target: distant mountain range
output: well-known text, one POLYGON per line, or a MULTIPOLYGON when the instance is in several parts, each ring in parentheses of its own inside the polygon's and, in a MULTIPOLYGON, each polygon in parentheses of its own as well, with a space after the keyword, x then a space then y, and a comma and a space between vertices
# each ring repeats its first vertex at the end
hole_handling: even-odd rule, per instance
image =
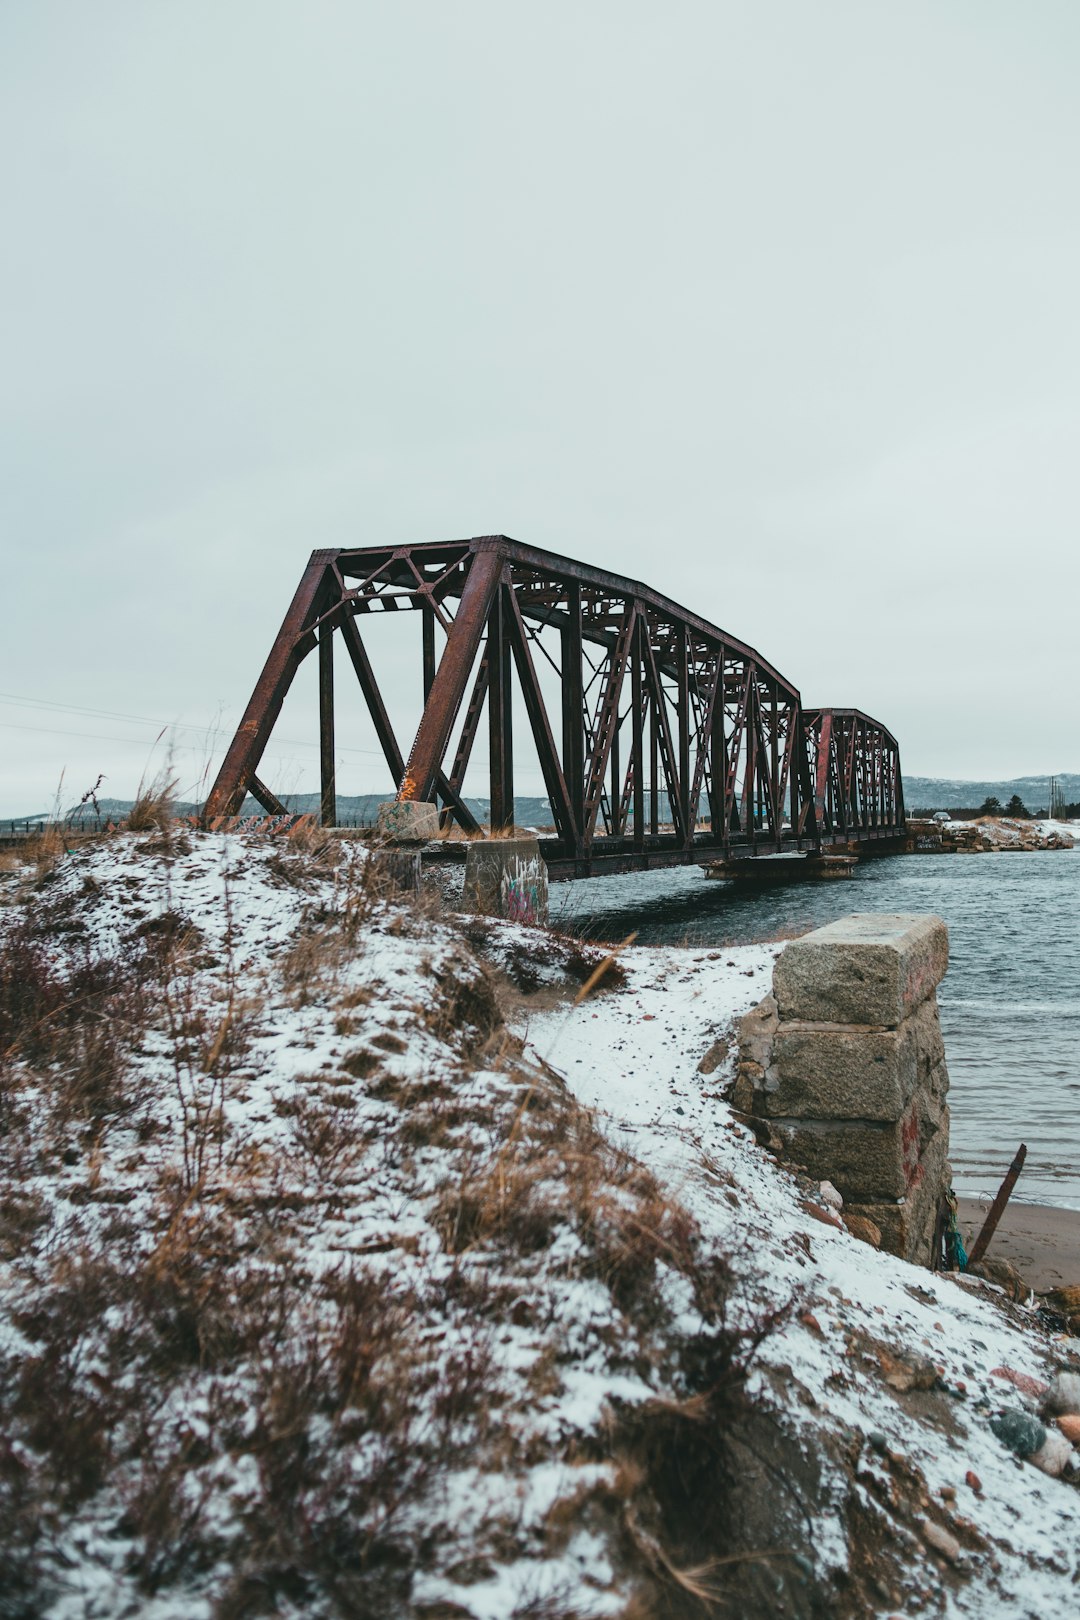
MULTIPOLYGON (((1016 794, 1030 811, 1047 810, 1049 803, 1050 775, 1027 776, 1006 780, 999 779, 977 780, 927 778, 903 773, 905 804, 908 812, 918 809, 978 808, 988 797, 996 797, 1003 805, 1016 794)), ((1054 779, 1058 791, 1066 803, 1080 803, 1080 774, 1058 774, 1054 779)))
MULTIPOLYGON (((376 823, 379 804, 393 796, 389 793, 336 797, 338 825, 366 826, 376 823)), ((98 801, 98 812, 91 803, 74 807, 67 812, 67 818, 73 822, 120 821, 130 812, 134 801, 101 797, 98 801)), ((515 798, 515 820, 519 826, 549 826, 553 822, 548 800, 536 797, 515 798)), ((282 803, 293 814, 318 814, 320 806, 319 794, 281 795, 282 803)), ((490 812, 489 799, 466 798, 465 803, 480 822, 486 821, 490 812)), ((260 804, 249 796, 245 800, 240 813, 242 817, 262 817, 265 813, 260 804)), ((199 803, 178 801, 173 808, 178 816, 196 815, 202 810, 199 803)), ((47 821, 51 812, 11 819, 18 821, 47 821)))
MULTIPOLYGON (((1031 812, 1048 809, 1050 776, 1044 775, 1012 779, 964 780, 904 775, 906 810, 976 809, 989 797, 996 797, 1003 805, 1016 793, 1031 812)), ((391 796, 386 793, 337 797, 338 825, 370 826, 376 822, 378 805, 391 796)), ((536 797, 515 798, 515 822, 522 827, 543 827, 553 825, 548 799, 536 797)), ((318 814, 320 801, 317 793, 282 795, 282 801, 293 814, 318 814)), ((132 800, 105 798, 98 800, 102 819, 120 821, 132 808, 132 800)), ((1054 779, 1066 804, 1080 803, 1080 774, 1062 774, 1054 779)), ((466 798, 465 802, 481 824, 489 818, 490 802, 487 798, 466 798)), ((241 810, 242 817, 258 817, 265 813, 255 799, 247 797, 241 810)), ((96 820, 92 805, 85 805, 68 811, 71 820, 96 820)), ((196 803, 179 802, 175 807, 177 815, 197 815, 202 806, 196 803)), ((669 816, 666 793, 658 795, 661 820, 669 816)), ((45 821, 49 817, 44 811, 36 816, 13 818, 19 821, 45 821)))

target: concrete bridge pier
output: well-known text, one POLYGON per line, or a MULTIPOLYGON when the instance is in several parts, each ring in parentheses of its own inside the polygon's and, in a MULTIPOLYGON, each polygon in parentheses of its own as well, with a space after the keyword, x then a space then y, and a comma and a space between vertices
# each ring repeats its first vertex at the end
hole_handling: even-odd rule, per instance
POLYGON ((548 873, 535 836, 514 836, 471 841, 468 846, 462 903, 466 910, 533 925, 546 924, 548 917, 548 873))
POLYGON ((421 846, 439 834, 439 818, 437 805, 428 802, 394 800, 378 806, 378 841, 370 853, 380 875, 389 887, 407 891, 419 891, 421 875, 421 846))

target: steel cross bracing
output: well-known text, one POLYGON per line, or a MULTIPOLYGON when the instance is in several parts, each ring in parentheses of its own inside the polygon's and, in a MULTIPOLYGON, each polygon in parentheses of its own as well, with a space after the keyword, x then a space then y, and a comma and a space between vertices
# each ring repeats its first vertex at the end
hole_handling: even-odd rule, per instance
POLYGON ((272 814, 285 813, 282 803, 256 773, 285 696, 303 658, 318 648, 322 821, 336 821, 333 637, 341 635, 399 797, 438 802, 443 825, 483 832, 463 799, 467 768, 486 713, 491 831, 510 827, 514 817, 514 684, 520 692, 550 805, 555 834, 540 841, 553 878, 763 855, 898 837, 905 827, 898 747, 887 730, 858 710, 802 709, 799 692, 754 650, 646 586, 498 536, 426 545, 314 551, 207 801, 205 821, 236 815, 248 791, 272 814), (423 714, 407 755, 396 736, 360 630, 367 614, 420 612, 423 714))

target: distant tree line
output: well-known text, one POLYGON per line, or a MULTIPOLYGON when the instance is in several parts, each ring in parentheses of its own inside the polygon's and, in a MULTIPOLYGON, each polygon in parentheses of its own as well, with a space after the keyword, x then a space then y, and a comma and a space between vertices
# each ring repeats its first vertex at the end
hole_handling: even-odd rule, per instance
MULTIPOLYGON (((1014 794, 1004 806, 998 797, 989 795, 979 807, 947 807, 946 812, 953 821, 973 820, 980 816, 1003 817, 1014 819, 1035 819, 1046 818, 1051 813, 1045 808, 1029 811, 1018 794, 1014 794)), ((1054 805, 1052 814, 1059 819, 1080 819, 1080 802, 1070 803, 1058 800, 1054 805)), ((916 818, 925 818, 938 814, 944 806, 912 810, 911 814, 916 818)))
POLYGON ((1004 806, 996 796, 991 795, 985 799, 978 812, 982 816, 1004 816, 1015 819, 1032 819, 1032 816, 1018 794, 1014 794, 1004 806))

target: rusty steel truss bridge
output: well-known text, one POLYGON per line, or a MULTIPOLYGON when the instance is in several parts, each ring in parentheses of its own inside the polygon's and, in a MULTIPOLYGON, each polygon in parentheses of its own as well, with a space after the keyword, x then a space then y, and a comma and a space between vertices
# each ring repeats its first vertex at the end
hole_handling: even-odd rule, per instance
POLYGON ((273 816, 289 812, 257 772, 284 700, 302 660, 318 652, 322 822, 336 823, 334 637, 341 637, 399 797, 437 802, 442 826, 475 835, 510 828, 514 818, 514 675, 547 791, 555 833, 540 842, 553 879, 695 863, 879 845, 904 836, 903 792, 897 743, 885 727, 857 709, 804 709, 798 690, 750 646, 638 582, 497 535, 463 541, 314 551, 203 810, 206 824, 237 815, 248 792, 273 816), (422 715, 407 755, 395 733, 361 628, 370 615, 419 612, 422 715), (467 767, 486 719, 490 815, 483 829, 463 798, 467 767))

